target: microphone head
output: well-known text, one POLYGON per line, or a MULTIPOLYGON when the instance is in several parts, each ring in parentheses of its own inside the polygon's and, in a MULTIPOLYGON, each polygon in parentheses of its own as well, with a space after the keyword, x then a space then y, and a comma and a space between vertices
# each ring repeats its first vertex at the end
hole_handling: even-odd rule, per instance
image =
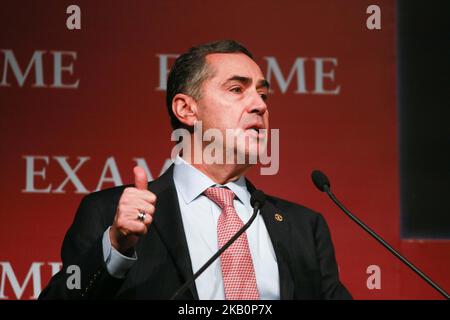
POLYGON ((250 202, 252 207, 256 207, 255 206, 258 202, 258 207, 261 208, 264 204, 266 199, 265 195, 261 190, 255 189, 252 194, 251 197, 250 202))
POLYGON ((318 170, 314 170, 311 175, 312 180, 315 186, 322 192, 323 192, 330 189, 330 183, 328 177, 322 172, 318 170))

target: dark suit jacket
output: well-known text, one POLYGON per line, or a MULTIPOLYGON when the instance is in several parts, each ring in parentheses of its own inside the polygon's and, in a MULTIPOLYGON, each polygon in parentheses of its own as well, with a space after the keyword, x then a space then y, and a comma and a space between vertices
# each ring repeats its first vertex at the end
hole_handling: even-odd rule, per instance
MULTIPOLYGON (((124 279, 116 279, 108 274, 102 253, 102 235, 113 222, 117 205, 125 186, 117 187, 93 193, 87 196, 82 200, 73 222, 65 237, 61 253, 63 264, 62 270, 52 278, 50 282, 40 295, 40 299, 84 299, 107 298, 132 299, 168 299, 193 273, 174 182, 172 166, 159 178, 149 184, 149 190, 157 195, 156 209, 153 222, 150 226, 148 234, 141 238, 135 249, 138 259, 124 279), (67 273, 66 268, 71 265, 79 265, 81 272, 81 289, 68 290, 66 282, 71 273, 67 273)), ((273 197, 267 196, 266 202, 261 210, 262 215, 273 245, 277 260, 279 273, 281 299, 349 299, 352 297, 339 280, 334 251, 327 224, 322 216, 302 206, 273 197), (275 219, 275 214, 279 214, 282 218, 275 219)), ((194 283, 179 299, 199 299, 194 283)), ((252 184, 247 181, 250 193, 255 189, 252 184)))

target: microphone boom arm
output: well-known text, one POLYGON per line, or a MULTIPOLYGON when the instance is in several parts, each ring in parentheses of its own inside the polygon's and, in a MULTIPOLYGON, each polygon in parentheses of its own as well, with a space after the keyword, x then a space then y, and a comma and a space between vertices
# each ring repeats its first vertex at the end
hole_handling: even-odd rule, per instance
POLYGON ((417 274, 425 281, 430 285, 448 300, 450 299, 449 294, 441 288, 434 282, 425 274, 404 257, 377 234, 360 220, 355 216, 347 209, 343 205, 334 195, 331 191, 328 185, 324 185, 323 188, 324 190, 333 202, 352 220, 356 223, 374 238, 382 245, 407 266, 417 274))
POLYGON ((253 213, 251 217, 248 221, 234 236, 229 239, 227 243, 222 246, 199 270, 194 274, 192 278, 188 281, 174 293, 170 300, 173 300, 183 293, 203 272, 205 270, 238 238, 247 230, 255 219, 260 208, 260 203, 256 201, 254 208, 253 213))

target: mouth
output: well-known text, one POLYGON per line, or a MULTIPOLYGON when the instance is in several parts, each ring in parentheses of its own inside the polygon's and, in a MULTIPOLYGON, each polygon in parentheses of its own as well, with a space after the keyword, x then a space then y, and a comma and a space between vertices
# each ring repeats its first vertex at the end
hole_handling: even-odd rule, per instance
POLYGON ((263 130, 264 128, 264 126, 262 122, 258 121, 256 122, 254 122, 250 124, 246 127, 245 126, 245 130, 253 130, 257 132, 258 134, 262 128, 263 130))
POLYGON ((249 130, 257 133, 258 135, 259 133, 260 128, 256 126, 252 126, 254 127, 247 128, 246 131, 249 130))
POLYGON ((263 135, 261 131, 263 128, 264 130, 263 125, 259 124, 254 124, 244 129, 245 133, 251 136, 261 138, 263 137, 263 135))

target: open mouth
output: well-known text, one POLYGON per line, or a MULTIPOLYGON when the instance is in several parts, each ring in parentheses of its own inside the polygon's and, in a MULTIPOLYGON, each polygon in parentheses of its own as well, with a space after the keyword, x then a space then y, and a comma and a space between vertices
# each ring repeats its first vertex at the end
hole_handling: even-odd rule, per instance
POLYGON ((255 127, 251 127, 246 130, 250 130, 256 132, 258 135, 259 133, 259 129, 260 131, 259 127, 253 126, 255 127))
POLYGON ((263 132, 261 130, 262 128, 260 126, 256 125, 254 126, 248 127, 245 131, 247 135, 257 138, 263 138, 263 132))

